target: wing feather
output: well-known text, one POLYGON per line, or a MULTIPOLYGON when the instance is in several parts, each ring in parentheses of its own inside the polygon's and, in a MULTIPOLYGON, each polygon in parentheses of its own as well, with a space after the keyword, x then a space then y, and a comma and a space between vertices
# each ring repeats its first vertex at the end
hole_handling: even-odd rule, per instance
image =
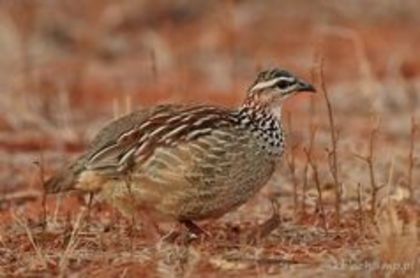
POLYGON ((89 170, 94 170, 113 175, 118 175, 130 169, 135 163, 146 159, 153 154, 157 147, 169 147, 182 142, 187 142, 209 134, 217 127, 231 125, 235 122, 231 115, 231 110, 209 106, 188 106, 162 105, 152 109, 134 112, 113 121, 103 128, 98 134, 92 142, 91 147, 85 157, 85 168, 89 170))

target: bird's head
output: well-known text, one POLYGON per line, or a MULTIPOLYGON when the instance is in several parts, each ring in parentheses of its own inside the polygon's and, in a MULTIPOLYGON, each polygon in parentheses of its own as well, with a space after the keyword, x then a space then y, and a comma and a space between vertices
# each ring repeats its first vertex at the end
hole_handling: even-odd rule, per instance
POLYGON ((276 68, 270 70, 266 70, 259 73, 256 79, 248 91, 248 101, 254 102, 271 107, 280 103, 287 98, 301 92, 316 92, 315 86, 299 78, 287 71, 276 68))

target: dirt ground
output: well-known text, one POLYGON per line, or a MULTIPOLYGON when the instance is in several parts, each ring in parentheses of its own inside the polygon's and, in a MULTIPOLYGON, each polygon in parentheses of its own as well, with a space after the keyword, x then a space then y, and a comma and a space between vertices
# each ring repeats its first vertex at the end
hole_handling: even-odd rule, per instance
MULTIPOLYGON (((110 1, 102 0, 78 1, 2 0, 0 7, 0 277, 270 277, 420 277, 419 256, 420 140, 420 60, 419 1, 376 0, 354 1, 251 1, 241 0, 219 1, 110 1), (285 104, 283 118, 288 134, 288 150, 271 181, 258 196, 239 209, 217 220, 199 223, 210 235, 204 238, 173 243, 150 238, 150 227, 143 225, 141 218, 126 219, 117 211, 96 197, 88 210, 88 196, 75 192, 43 198, 42 182, 83 151, 96 131, 111 119, 128 112, 161 103, 207 103, 232 107, 239 106, 258 70, 275 66, 288 69, 313 82, 319 91, 315 96, 299 96, 285 104), (249 236, 264 222, 271 232, 249 241, 249 236)), ((164 223, 164 229, 170 230, 173 223, 164 223)))

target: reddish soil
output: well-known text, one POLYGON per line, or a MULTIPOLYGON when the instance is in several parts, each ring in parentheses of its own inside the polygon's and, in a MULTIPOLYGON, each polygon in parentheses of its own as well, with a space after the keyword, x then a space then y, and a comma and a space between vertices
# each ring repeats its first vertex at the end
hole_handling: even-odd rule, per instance
MULTIPOLYGON (((416 277, 420 276, 419 264, 418 216, 420 192, 420 121, 418 109, 420 102, 420 38, 418 12, 420 5, 413 1, 396 5, 391 1, 370 0, 364 4, 346 3, 346 7, 321 1, 235 1, 180 3, 169 1, 88 1, 84 4, 68 1, 37 1, 17 0, 0 3, 0 87, 1 93, 0 112, 0 276, 35 277, 55 276, 142 277, 249 277, 275 275, 306 277, 310 275, 331 276, 416 277), (105 122, 123 113, 162 103, 207 103, 232 107, 239 106, 258 69, 274 66, 286 68, 313 82, 319 90, 316 96, 298 96, 284 106, 284 121, 289 134, 287 155, 270 183, 258 196, 240 209, 218 220, 200 223, 211 236, 190 242, 184 239, 172 244, 149 238, 150 230, 139 217, 133 222, 97 198, 89 211, 86 196, 79 192, 47 197, 44 215, 42 181, 83 152, 92 137, 105 122), (272 210, 269 199, 274 199, 280 206, 280 225, 274 226, 270 234, 253 242, 246 240, 257 226, 270 217, 272 210), (333 147, 325 93, 329 96, 337 135, 337 179, 343 190, 338 202, 332 164, 333 147), (342 210, 337 219, 337 202, 342 210)), ((173 224, 165 222, 164 228, 169 230, 173 224)))

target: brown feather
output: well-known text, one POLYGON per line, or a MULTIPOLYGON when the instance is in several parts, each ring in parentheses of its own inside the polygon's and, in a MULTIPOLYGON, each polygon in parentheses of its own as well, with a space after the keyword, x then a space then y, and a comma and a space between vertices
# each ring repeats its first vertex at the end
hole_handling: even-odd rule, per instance
POLYGON ((104 127, 93 140, 86 153, 72 164, 65 168, 45 184, 46 192, 53 193, 76 188, 88 192, 97 191, 110 203, 117 207, 126 215, 131 215, 138 210, 146 210, 161 219, 176 219, 182 221, 197 220, 220 216, 246 202, 264 186, 272 175, 276 164, 285 149, 284 134, 279 117, 273 109, 277 96, 282 99, 301 89, 312 87, 284 71, 272 70, 259 75, 246 100, 240 108, 233 110, 220 107, 204 105, 198 106, 164 105, 131 113, 115 120, 104 127), (283 79, 288 81, 278 90, 276 82, 283 79))

